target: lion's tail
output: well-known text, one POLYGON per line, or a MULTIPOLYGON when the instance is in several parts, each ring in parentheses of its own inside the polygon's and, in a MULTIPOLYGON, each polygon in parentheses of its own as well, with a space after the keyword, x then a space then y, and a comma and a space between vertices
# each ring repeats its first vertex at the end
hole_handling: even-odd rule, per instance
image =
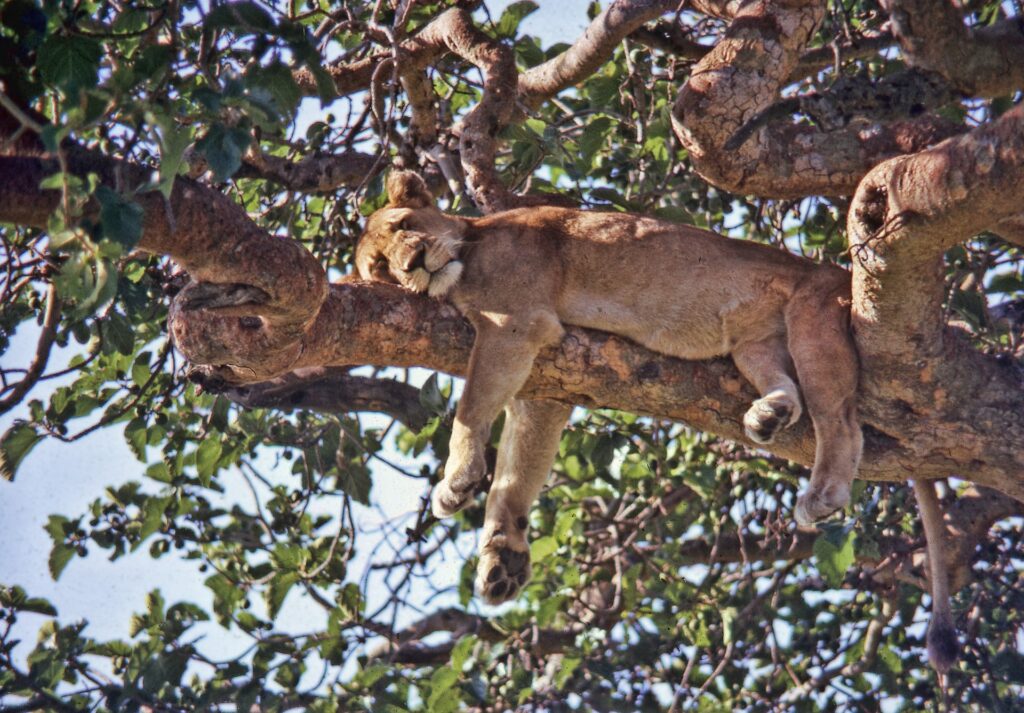
POLYGON ((944 555, 945 536, 946 530, 934 484, 929 480, 915 479, 914 488, 926 540, 928 568, 932 600, 932 613, 927 635, 927 646, 930 665, 940 673, 945 674, 956 662, 959 652, 959 643, 951 609, 947 565, 944 555))

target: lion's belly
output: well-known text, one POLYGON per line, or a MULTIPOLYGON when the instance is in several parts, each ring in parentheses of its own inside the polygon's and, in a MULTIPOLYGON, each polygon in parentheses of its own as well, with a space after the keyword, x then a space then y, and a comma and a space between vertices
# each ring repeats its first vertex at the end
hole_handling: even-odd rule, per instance
POLYGON ((633 305, 600 298, 591 295, 584 298, 571 299, 560 305, 559 316, 563 323, 609 332, 628 338, 654 351, 686 359, 707 359, 727 353, 730 348, 730 340, 725 330, 726 323, 722 315, 707 309, 665 308, 652 305, 633 305))

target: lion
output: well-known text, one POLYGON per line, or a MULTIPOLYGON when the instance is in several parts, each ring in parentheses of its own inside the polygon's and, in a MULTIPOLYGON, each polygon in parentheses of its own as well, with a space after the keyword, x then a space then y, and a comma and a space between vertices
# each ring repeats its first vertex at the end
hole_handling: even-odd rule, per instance
POLYGON ((389 204, 372 214, 356 247, 356 270, 361 279, 396 283, 419 293, 450 300, 477 330, 464 390, 457 407, 443 479, 434 489, 431 506, 436 517, 448 517, 467 505, 486 472, 484 453, 493 422, 504 407, 506 415, 491 489, 487 500, 476 587, 486 601, 496 603, 515 596, 529 577, 528 513, 550 472, 571 406, 549 401, 516 399, 541 348, 560 342, 566 324, 614 333, 662 354, 694 360, 730 355, 738 369, 760 393, 743 418, 745 433, 753 442, 765 444, 808 412, 816 437, 815 461, 807 490, 796 500, 795 517, 801 525, 819 521, 847 504, 864 442, 857 414, 858 361, 849 326, 850 278, 846 271, 752 242, 730 239, 693 227, 625 213, 590 212, 549 206, 510 210, 478 218, 451 216, 437 209, 423 179, 411 172, 392 172, 387 181, 389 204))
MULTIPOLYGON (((412 172, 393 172, 387 180, 388 204, 371 215, 356 248, 356 271, 363 280, 394 283, 433 297, 450 299, 477 330, 464 389, 457 407, 443 480, 433 489, 432 510, 441 519, 468 505, 485 473, 484 451, 493 422, 504 407, 506 416, 486 509, 475 588, 493 605, 515 597, 529 578, 528 512, 549 475, 572 406, 553 401, 516 399, 541 348, 559 342, 567 324, 615 333, 660 353, 685 359, 704 359, 728 355, 760 394, 742 418, 746 436, 763 445, 808 412, 817 442, 810 482, 794 507, 796 521, 806 526, 847 505, 864 446, 856 402, 859 364, 850 328, 850 280, 848 272, 752 242, 729 239, 701 229, 624 213, 603 213, 548 206, 511 210, 479 218, 452 217, 437 209, 423 180, 412 172)), ((932 482, 914 481, 927 547, 927 563, 933 603, 927 641, 930 663, 943 674, 955 663, 959 647, 951 609, 944 546, 946 529, 932 482)))

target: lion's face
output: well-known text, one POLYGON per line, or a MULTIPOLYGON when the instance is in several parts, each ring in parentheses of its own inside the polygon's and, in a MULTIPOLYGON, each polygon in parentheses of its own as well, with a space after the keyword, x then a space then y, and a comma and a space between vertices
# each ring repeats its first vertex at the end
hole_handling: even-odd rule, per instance
POLYGON ((425 292, 436 297, 444 296, 455 286, 462 274, 463 264, 459 258, 464 227, 461 221, 446 215, 433 206, 425 185, 419 177, 410 173, 395 173, 388 180, 389 204, 371 215, 356 248, 356 270, 363 280, 395 283, 417 292, 425 292))

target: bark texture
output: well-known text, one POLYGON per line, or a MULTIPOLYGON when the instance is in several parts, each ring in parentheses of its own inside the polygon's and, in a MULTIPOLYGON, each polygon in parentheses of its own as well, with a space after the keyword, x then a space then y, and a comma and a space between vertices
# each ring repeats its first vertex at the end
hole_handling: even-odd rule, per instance
POLYGON ((934 116, 885 123, 860 121, 829 131, 784 120, 763 127, 751 141, 732 151, 725 148, 730 138, 747 122, 772 105, 797 68, 800 56, 824 16, 824 4, 805 0, 785 2, 762 0, 739 6, 723 39, 698 63, 676 101, 672 116, 676 135, 688 151, 699 174, 714 185, 739 193, 752 193, 763 197, 792 198, 810 195, 850 195, 863 175, 880 160, 918 150, 949 135, 949 125, 934 116))

